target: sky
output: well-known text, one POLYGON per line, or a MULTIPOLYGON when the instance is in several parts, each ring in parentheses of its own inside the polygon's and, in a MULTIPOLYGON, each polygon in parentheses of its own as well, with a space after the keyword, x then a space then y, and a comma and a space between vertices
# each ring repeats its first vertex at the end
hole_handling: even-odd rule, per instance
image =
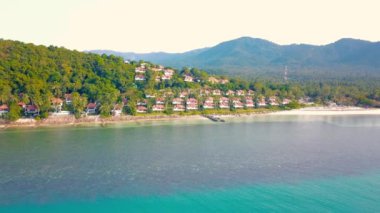
POLYGON ((37 44, 61 46, 71 49, 81 50, 106 49, 126 52, 131 51, 140 53, 161 51, 170 52, 182 52, 194 49, 213 46, 221 42, 245 36, 266 39, 279 44, 305 43, 319 45, 327 44, 342 38, 355 38, 373 41, 380 41, 380 30, 379 26, 380 14, 380 1, 375 0, 206 0, 0 0, 0 38, 29 42, 37 44))

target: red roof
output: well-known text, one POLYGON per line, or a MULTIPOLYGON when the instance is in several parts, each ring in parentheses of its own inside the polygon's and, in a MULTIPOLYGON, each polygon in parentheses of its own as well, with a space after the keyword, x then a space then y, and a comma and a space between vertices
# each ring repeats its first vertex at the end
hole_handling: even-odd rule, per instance
POLYGON ((27 111, 37 111, 38 109, 39 108, 35 105, 27 105, 26 108, 27 111))
POLYGON ((96 103, 89 103, 87 106, 88 109, 95 109, 97 107, 96 103))
POLYGON ((18 105, 22 107, 25 107, 26 104, 23 102, 19 102, 18 105))
POLYGON ((59 104, 63 103, 63 100, 59 98, 52 98, 52 103, 55 104, 59 104))
POLYGON ((72 94, 65 94, 65 99, 70 100, 72 99, 72 94))
POLYGON ((0 111, 8 111, 9 109, 7 105, 5 104, 4 104, 0 106, 0 111))

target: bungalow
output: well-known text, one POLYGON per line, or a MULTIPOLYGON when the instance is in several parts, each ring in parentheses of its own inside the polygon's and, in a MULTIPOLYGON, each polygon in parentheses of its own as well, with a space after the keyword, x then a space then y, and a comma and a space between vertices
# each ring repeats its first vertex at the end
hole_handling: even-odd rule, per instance
POLYGON ((184 111, 185 109, 184 105, 180 104, 176 104, 175 106, 174 104, 173 111, 179 112, 177 111, 184 111))
POLYGON ((141 106, 137 106, 137 108, 136 112, 139 113, 146 113, 147 111, 147 107, 143 106, 139 105, 141 106))
POLYGON ((236 98, 232 99, 232 101, 233 107, 237 109, 238 108, 243 108, 243 105, 240 99, 241 98, 236 98))
POLYGON ((229 99, 226 97, 221 97, 219 100, 219 108, 224 109, 228 109, 229 107, 229 99))
POLYGON ((63 100, 59 98, 52 98, 51 102, 52 106, 52 107, 54 110, 54 111, 58 113, 59 112, 61 112, 63 103, 63 100))
POLYGON ((242 102, 240 101, 241 100, 237 101, 233 103, 233 107, 236 109, 243 108, 244 107, 242 102))
POLYGON ((8 105, 4 104, 3 103, 0 107, 0 115, 4 114, 9 112, 9 108, 8 105))
POLYGON ((203 96, 208 96, 212 93, 211 90, 207 89, 204 89, 200 91, 200 95, 203 96))
POLYGON ((236 93, 237 96, 244 96, 245 95, 245 91, 243 90, 237 90, 236 93))
POLYGON ((164 74, 161 78, 161 80, 170 80, 172 77, 172 75, 168 75, 164 74))
POLYGON ((158 72, 163 71, 163 66, 159 65, 157 66, 156 66, 150 69, 153 70, 151 71, 158 72))
POLYGON ((161 105, 165 104, 165 99, 163 98, 157 98, 155 102, 157 105, 161 105))
POLYGON ((174 74, 174 70, 170 69, 165 69, 164 72, 165 77, 166 76, 170 76, 170 77, 174 74))
POLYGON ((310 97, 304 97, 306 98, 301 98, 297 101, 301 104, 309 105, 313 105, 315 103, 313 102, 312 101, 310 97))
POLYGON ((112 115, 115 116, 120 116, 122 114, 122 110, 123 106, 122 104, 115 104, 112 110, 111 111, 112 115))
POLYGON ((269 105, 274 106, 278 106, 279 104, 276 97, 275 96, 271 96, 269 99, 269 105))
POLYGON ((203 108, 206 109, 213 109, 215 108, 214 103, 214 101, 212 97, 208 97, 204 102, 203 108))
POLYGON ((153 94, 147 93, 145 95, 146 98, 155 98, 155 94, 151 93, 153 94))
POLYGON ((26 105, 24 102, 19 102, 18 105, 20 107, 23 109, 25 109, 26 105))
POLYGON ((71 105, 72 101, 72 94, 65 94, 64 98, 65 96, 65 102, 67 105, 71 105))
POLYGON ((172 101, 173 106, 174 105, 181 104, 183 103, 183 99, 181 98, 174 98, 172 101))
POLYGON ((189 110, 198 110, 198 101, 194 98, 189 98, 188 100, 187 98, 186 105, 186 109, 189 110))
POLYGON ((158 111, 159 112, 164 111, 165 108, 164 105, 160 104, 157 104, 152 106, 152 111, 158 111))
POLYGON ((146 106, 147 105, 147 101, 145 100, 141 100, 137 102, 137 106, 146 106))
POLYGON ((213 77, 209 77, 208 80, 211 84, 215 84, 220 82, 219 81, 217 78, 213 77))
POLYGON ((184 98, 188 96, 188 92, 186 91, 182 91, 179 96, 180 98, 184 98))
POLYGON ((145 73, 146 71, 145 67, 136 67, 135 70, 136 73, 145 73))
POLYGON ((253 96, 254 95, 254 91, 252 90, 248 90, 247 95, 249 96, 253 96))
POLYGON ((227 90, 229 91, 226 91, 225 95, 230 96, 236 95, 235 94, 235 92, 231 90, 227 90))
POLYGON ((25 115, 28 116, 35 116, 39 114, 39 110, 37 106, 33 104, 31 105, 26 105, 25 110, 25 115))
POLYGON ((218 89, 216 89, 212 91, 212 95, 217 96, 221 96, 221 91, 218 89))
POLYGON ((251 97, 245 97, 245 107, 249 108, 253 108, 254 107, 254 103, 251 97))
POLYGON ((220 84, 224 84, 229 83, 229 80, 227 79, 220 79, 219 82, 220 84))
POLYGON ((145 81, 145 76, 141 74, 137 74, 136 76, 135 74, 135 80, 138 81, 145 81))
POLYGON ((285 97, 282 101, 282 105, 287 105, 292 101, 290 99, 286 98, 285 97))
POLYGON ((96 112, 97 104, 95 103, 89 103, 87 106, 86 110, 86 114, 96 114, 96 112))
POLYGON ((259 99, 257 104, 258 104, 259 107, 265 107, 266 105, 265 97, 264 99, 263 97, 259 99))
POLYGON ((193 77, 189 75, 185 75, 184 77, 184 81, 187 82, 193 82, 194 80, 194 78, 193 77))

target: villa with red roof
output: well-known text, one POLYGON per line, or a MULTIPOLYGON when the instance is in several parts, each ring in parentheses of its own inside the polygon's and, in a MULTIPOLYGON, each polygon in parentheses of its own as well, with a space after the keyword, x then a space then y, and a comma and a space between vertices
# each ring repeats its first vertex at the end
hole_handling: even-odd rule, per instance
POLYGON ((198 110, 198 101, 194 98, 189 98, 188 100, 187 98, 186 105, 186 109, 189 110, 198 110))
POLYGON ((175 98, 172 100, 172 104, 175 105, 179 104, 183 104, 184 100, 181 98, 175 98))
POLYGON ((137 108, 136 112, 139 113, 146 113, 147 111, 147 107, 145 106, 139 105, 141 106, 137 106, 137 108))
POLYGON ((138 81, 144 81, 145 80, 145 76, 141 74, 137 74, 136 76, 135 74, 135 80, 138 81))
POLYGON ((204 102, 203 107, 205 109, 214 109, 215 107, 214 103, 214 99, 212 97, 208 97, 204 102))
POLYGON ((3 103, 0 107, 0 115, 4 114, 9 112, 9 108, 8 105, 4 104, 3 103))
POLYGON ((253 108, 254 106, 254 100, 253 102, 252 97, 248 97, 250 96, 246 97, 245 98, 245 107, 249 108, 253 108))
POLYGON ((65 94, 64 98, 65 96, 65 102, 68 106, 69 105, 72 103, 72 94, 65 94))
POLYGON ((194 82, 194 78, 193 77, 189 75, 185 75, 184 77, 184 81, 187 82, 194 82))
POLYGON ((39 110, 37 106, 33 104, 29 105, 26 105, 25 110, 25 115, 30 116, 35 116, 39 114, 39 110))
POLYGON ((219 100, 219 108, 222 109, 228 109, 230 108, 229 103, 229 99, 226 97, 221 97, 219 100))
POLYGON ((182 111, 186 110, 185 109, 184 105, 182 104, 177 104, 173 106, 173 111, 177 112, 182 111))
POLYGON ((276 97, 275 96, 271 96, 269 99, 269 104, 272 106, 278 106, 279 104, 276 97))
POLYGON ((216 89, 212 91, 212 95, 217 96, 221 96, 221 91, 218 89, 216 89))
POLYGON ((152 106, 152 111, 161 112, 165 110, 165 109, 164 105, 161 104, 157 104, 152 106))
POLYGON ((88 114, 96 114, 97 104, 95 103, 90 103, 87 105, 86 112, 88 114))

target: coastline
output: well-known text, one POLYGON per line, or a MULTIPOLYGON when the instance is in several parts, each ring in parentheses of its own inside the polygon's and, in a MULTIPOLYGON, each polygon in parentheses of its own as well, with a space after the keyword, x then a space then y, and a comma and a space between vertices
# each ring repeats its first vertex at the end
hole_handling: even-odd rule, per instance
MULTIPOLYGON (((75 119, 73 115, 55 116, 51 116, 46 119, 38 121, 32 118, 23 118, 13 122, 0 121, 0 130, 15 128, 28 128, 51 127, 66 127, 87 126, 96 125, 119 124, 129 124, 145 122, 166 121, 195 121, 200 120, 205 121, 210 120, 200 114, 175 114, 171 115, 159 114, 154 115, 143 115, 135 116, 125 115, 106 118, 102 118, 98 115, 94 116, 89 116, 78 119, 75 119)), ((212 114, 218 117, 231 119, 235 118, 250 117, 261 115, 286 115, 309 116, 332 116, 355 115, 380 115, 380 109, 372 108, 369 109, 356 107, 306 107, 306 108, 287 110, 275 110, 253 111, 242 111, 226 113, 226 112, 219 114, 212 114)))

